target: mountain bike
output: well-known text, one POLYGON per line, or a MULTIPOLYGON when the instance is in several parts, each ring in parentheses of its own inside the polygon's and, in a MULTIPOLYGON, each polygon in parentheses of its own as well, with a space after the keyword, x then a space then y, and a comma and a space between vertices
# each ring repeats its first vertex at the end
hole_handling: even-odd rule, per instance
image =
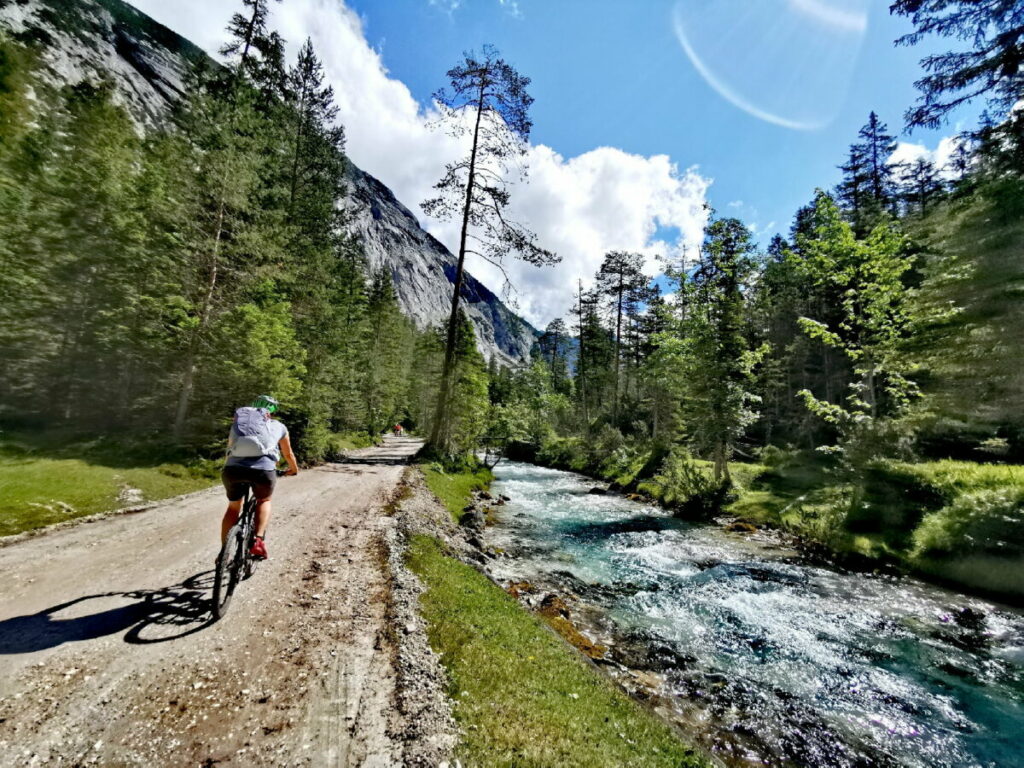
MULTIPOLYGON (((257 560, 252 557, 250 553, 255 537, 255 517, 258 503, 250 485, 246 485, 242 511, 236 523, 229 531, 217 559, 214 581, 213 602, 213 615, 215 620, 222 618, 226 613, 235 589, 238 583, 251 577, 254 573, 257 560)), ((285 475, 283 471, 277 470, 277 476, 285 475)))

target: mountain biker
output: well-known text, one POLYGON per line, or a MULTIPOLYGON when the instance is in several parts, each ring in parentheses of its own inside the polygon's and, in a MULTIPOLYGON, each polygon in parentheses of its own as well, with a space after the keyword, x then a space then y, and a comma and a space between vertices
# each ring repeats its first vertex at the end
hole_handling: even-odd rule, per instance
POLYGON ((222 481, 226 489, 228 504, 222 523, 222 545, 231 527, 238 521, 246 486, 250 484, 257 502, 255 539, 250 551, 253 558, 266 559, 265 535, 271 512, 271 498, 277 478, 276 467, 282 454, 288 464, 287 476, 298 474, 298 466, 291 446, 287 426, 271 416, 280 406, 271 396, 259 395, 249 408, 238 408, 228 439, 228 455, 222 474, 222 481))

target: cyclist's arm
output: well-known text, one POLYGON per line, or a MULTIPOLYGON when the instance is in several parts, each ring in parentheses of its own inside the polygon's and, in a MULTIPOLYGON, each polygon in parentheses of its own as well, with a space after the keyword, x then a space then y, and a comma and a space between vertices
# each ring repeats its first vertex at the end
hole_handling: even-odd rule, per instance
POLYGON ((286 474, 293 475, 298 474, 298 465, 290 443, 290 437, 287 433, 279 442, 279 448, 281 449, 282 455, 288 464, 289 469, 286 474))

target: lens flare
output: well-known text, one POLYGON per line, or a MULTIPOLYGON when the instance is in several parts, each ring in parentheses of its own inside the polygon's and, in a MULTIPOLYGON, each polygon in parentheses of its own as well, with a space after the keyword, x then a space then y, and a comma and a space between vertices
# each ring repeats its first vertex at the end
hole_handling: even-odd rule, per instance
POLYGON ((679 0, 673 8, 673 23, 678 40, 695 68, 712 88, 737 107, 765 121, 796 130, 815 130, 825 127, 835 118, 845 99, 868 26, 868 0, 679 0))

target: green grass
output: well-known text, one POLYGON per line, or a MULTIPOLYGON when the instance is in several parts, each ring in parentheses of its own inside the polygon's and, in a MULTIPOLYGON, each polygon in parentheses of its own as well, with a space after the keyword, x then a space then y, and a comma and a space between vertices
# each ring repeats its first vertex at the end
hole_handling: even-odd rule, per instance
POLYGON ((638 766, 683 768, 709 764, 693 750, 680 741, 673 730, 624 694, 508 595, 473 568, 445 555, 436 539, 416 535, 410 545, 408 564, 428 588, 420 600, 431 643, 450 674, 450 694, 455 704, 455 716, 465 735, 458 754, 464 765, 493 767, 586 768, 638 766))
POLYGON ((365 432, 346 432, 344 433, 333 433, 329 439, 329 450, 332 455, 336 455, 352 450, 356 450, 369 447, 375 445, 375 441, 370 435, 365 432))
POLYGON ((158 459, 136 446, 118 445, 114 440, 56 447, 48 439, 31 438, 0 443, 0 535, 10 535, 63 521, 126 506, 118 497, 125 488, 139 489, 144 501, 152 501, 208 487, 216 482, 220 464, 216 462, 195 460, 185 463, 158 459))
POLYGON ((485 467, 479 467, 471 471, 446 471, 437 462, 421 466, 429 488, 445 505, 451 513, 454 520, 458 522, 464 513, 464 509, 473 491, 487 489, 493 479, 493 473, 485 467))

